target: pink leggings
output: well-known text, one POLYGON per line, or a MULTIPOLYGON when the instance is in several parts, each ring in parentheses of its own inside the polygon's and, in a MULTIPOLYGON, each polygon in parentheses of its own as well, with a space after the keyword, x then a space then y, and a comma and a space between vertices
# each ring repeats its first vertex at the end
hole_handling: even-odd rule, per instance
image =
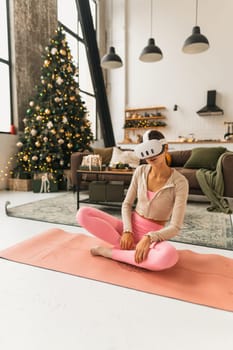
MULTIPOLYGON (((164 241, 157 243, 152 243, 146 260, 139 264, 136 263, 134 258, 135 250, 124 250, 120 249, 120 240, 123 229, 123 224, 121 220, 95 208, 89 207, 81 207, 77 213, 76 218, 79 224, 95 236, 113 245, 112 252, 112 259, 122 262, 141 267, 149 270, 156 271, 167 269, 175 265, 178 260, 178 254, 175 248, 168 242, 164 241)), ((149 231, 148 229, 146 232, 141 232, 141 236, 138 232, 133 236, 136 244, 144 234, 149 231)), ((136 225, 134 229, 135 220, 137 222, 137 215, 132 214, 132 218, 133 232, 137 231, 136 225)), ((153 223, 153 229, 156 230, 154 225, 157 225, 157 229, 161 229, 160 225, 153 223)), ((151 225, 151 221, 143 219, 144 220, 151 225)))

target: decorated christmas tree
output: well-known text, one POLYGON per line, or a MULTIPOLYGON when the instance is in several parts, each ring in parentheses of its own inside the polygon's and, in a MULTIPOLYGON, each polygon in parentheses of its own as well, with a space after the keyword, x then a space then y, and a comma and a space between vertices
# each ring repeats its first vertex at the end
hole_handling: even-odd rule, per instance
POLYGON ((64 169, 70 169, 70 157, 73 152, 90 149, 90 145, 93 140, 93 136, 86 106, 79 93, 78 74, 78 70, 75 66, 72 60, 72 56, 64 33, 60 26, 56 31, 54 38, 50 40, 50 45, 45 48, 45 52, 43 56, 43 64, 41 71, 40 84, 36 86, 35 97, 30 99, 28 108, 24 120, 23 118, 24 130, 17 143, 18 151, 16 155, 16 166, 14 170, 14 177, 25 178, 30 178, 37 173, 47 173, 55 179, 61 179, 64 169))

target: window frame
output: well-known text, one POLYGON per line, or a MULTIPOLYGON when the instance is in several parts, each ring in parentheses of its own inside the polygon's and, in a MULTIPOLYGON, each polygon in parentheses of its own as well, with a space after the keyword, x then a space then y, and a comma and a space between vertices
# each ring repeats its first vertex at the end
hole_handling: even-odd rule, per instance
MULTIPOLYGON (((83 38, 79 34, 79 28, 81 28, 79 14, 76 1, 74 0, 73 0, 76 6, 78 23, 77 21, 77 33, 76 33, 64 24, 58 19, 58 23, 63 29, 65 33, 66 31, 70 35, 77 40, 77 57, 78 67, 79 65, 79 46, 80 42, 85 48, 85 42, 83 38)), ((92 82, 92 87, 93 93, 89 91, 85 90, 79 85, 80 94, 89 96, 94 98, 95 100, 94 111, 95 109, 95 115, 92 117, 95 118, 94 128, 92 128, 92 131, 94 135, 94 139, 97 140, 97 105, 96 96, 93 84, 92 82)), ((96 9, 95 14, 95 23, 97 27, 97 4, 96 0, 90 0, 88 1, 93 3, 96 9)), ((86 55, 87 66, 88 65, 89 67, 88 59, 86 55)), ((91 80, 91 75, 90 78, 91 80)), ((87 108, 88 110, 88 105, 87 108)))
MULTIPOLYGON (((8 66, 9 76, 9 86, 10 106, 10 111, 9 122, 10 126, 14 124, 13 107, 13 93, 12 74, 12 61, 11 42, 11 30, 10 19, 11 21, 10 14, 10 10, 9 1, 5 0, 6 7, 6 11, 7 31, 7 37, 8 59, 3 59, 5 58, 0 57, 0 64, 4 64, 8 66)), ((9 134, 11 133, 10 129, 9 131, 2 131, 0 128, 0 134, 9 134)))

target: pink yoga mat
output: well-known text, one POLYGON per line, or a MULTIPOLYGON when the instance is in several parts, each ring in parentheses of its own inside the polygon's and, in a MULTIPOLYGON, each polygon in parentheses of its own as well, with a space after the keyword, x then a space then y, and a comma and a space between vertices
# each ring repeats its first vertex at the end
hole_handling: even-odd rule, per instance
POLYGON ((179 260, 175 267, 168 270, 157 272, 148 271, 122 263, 114 261, 101 257, 94 257, 89 253, 89 249, 102 241, 82 234, 75 234, 66 232, 60 229, 52 229, 0 252, 0 257, 13 261, 53 270, 81 277, 87 278, 158 295, 169 297, 230 311, 233 311, 233 259, 228 258, 215 254, 203 254, 195 253, 189 250, 179 250, 179 260))

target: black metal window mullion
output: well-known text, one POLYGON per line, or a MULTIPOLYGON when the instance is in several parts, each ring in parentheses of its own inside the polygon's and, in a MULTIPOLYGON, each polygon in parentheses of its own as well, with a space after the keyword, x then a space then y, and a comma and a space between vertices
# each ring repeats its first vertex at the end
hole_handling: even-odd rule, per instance
POLYGON ((86 91, 79 88, 79 90, 80 92, 92 97, 95 97, 95 95, 91 93, 86 91))
POLYGON ((9 61, 2 58, 0 58, 0 62, 1 62, 5 64, 10 65, 9 61))
POLYGON ((78 34, 77 34, 71 30, 65 25, 61 22, 59 21, 58 20, 58 24, 63 27, 63 29, 67 32, 72 36, 74 37, 79 41, 83 43, 84 43, 83 37, 82 39, 78 34))
POLYGON ((99 116, 101 127, 103 134, 104 143, 106 147, 115 146, 115 142, 112 124, 110 112, 107 97, 104 81, 102 70, 100 64, 100 60, 96 37, 92 19, 89 1, 85 0, 76 0, 80 21, 84 38, 86 49, 87 57, 93 85, 96 97, 97 109, 99 116))

